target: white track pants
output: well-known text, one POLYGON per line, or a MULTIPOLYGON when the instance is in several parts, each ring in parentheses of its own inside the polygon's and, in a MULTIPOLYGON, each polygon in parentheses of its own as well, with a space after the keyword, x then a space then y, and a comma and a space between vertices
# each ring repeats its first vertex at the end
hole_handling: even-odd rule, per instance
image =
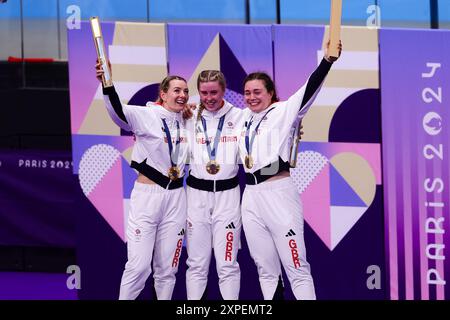
POLYGON ((187 187, 188 209, 186 244, 188 255, 187 263, 188 267, 186 275, 187 297, 190 301, 201 299, 207 284, 212 248, 214 248, 216 267, 219 279, 219 286, 222 297, 226 300, 235 300, 239 298, 240 282, 240 269, 237 260, 237 256, 242 225, 240 207, 240 191, 239 186, 233 189, 214 193, 187 187))
POLYGON ((119 300, 131 300, 136 298, 142 290, 148 277, 152 271, 151 265, 153 257, 153 273, 156 294, 159 300, 167 300, 171 299, 176 279, 175 275, 177 271, 182 248, 183 238, 186 221, 186 196, 184 188, 172 190, 166 190, 157 185, 151 185, 135 182, 130 201, 130 209, 126 231, 128 255, 128 260, 122 277, 119 300))
POLYGON ((301 300, 315 300, 315 291, 312 277, 310 271, 310 266, 306 259, 303 229, 303 211, 301 201, 296 187, 289 176, 275 181, 267 181, 257 185, 247 185, 243 195, 242 208, 242 217, 244 230, 250 253, 256 264, 264 299, 269 300, 273 298, 281 271, 280 260, 286 272, 296 299, 301 300))

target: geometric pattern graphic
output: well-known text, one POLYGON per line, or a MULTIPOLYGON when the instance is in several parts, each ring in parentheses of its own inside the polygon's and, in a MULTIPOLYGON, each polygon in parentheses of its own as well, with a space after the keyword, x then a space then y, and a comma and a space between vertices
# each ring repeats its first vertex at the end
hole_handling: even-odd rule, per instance
MULTIPOLYGON (((377 31, 365 28, 343 27, 341 31, 343 50, 340 59, 333 64, 314 102, 302 121, 304 133, 299 147, 297 167, 290 170, 303 202, 305 220, 330 251, 334 250, 372 205, 376 194, 377 185, 381 185, 380 121, 379 86, 378 37, 377 31)), ((274 42, 275 76, 281 99, 285 100, 304 84, 313 70, 318 66, 323 58, 329 32, 328 26, 307 27, 299 26, 274 26, 274 42), (302 60, 297 58, 298 52, 302 52, 302 60)))
POLYGON ((227 89, 225 93, 224 98, 233 105, 243 109, 245 106, 244 96, 240 93, 234 91, 230 89, 227 89))
MULTIPOLYGON (((114 24, 114 33, 108 38, 111 42, 105 43, 112 66, 112 70, 114 85, 122 102, 127 104, 133 96, 140 90, 145 87, 152 84, 159 83, 167 74, 167 63, 165 39, 165 30, 163 24, 129 23, 118 22, 114 24)), ((83 134, 118 135, 122 134, 120 128, 112 122, 108 114, 104 105, 101 84, 97 81, 95 84, 95 92, 82 119, 80 130, 76 133, 83 134)))
MULTIPOLYGON (((350 200, 350 204, 354 205, 358 204, 369 207, 375 197, 376 187, 375 176, 366 160, 353 153, 341 153, 332 157, 330 161, 334 170, 332 171, 335 175, 331 175, 331 187, 334 191, 336 201, 341 202, 345 202, 350 200), (355 194, 349 194, 352 190, 355 194)), ((332 205, 338 204, 333 202, 333 197, 332 199, 332 205)))
POLYGON ((100 144, 91 147, 85 152, 80 161, 79 176, 80 184, 85 195, 89 196, 94 189, 99 185, 104 177, 114 164, 120 158, 120 152, 111 146, 104 144, 100 144))
POLYGON ((191 102, 199 102, 199 97, 197 91, 197 78, 200 71, 209 69, 220 70, 225 76, 227 82, 226 86, 225 99, 234 105, 241 108, 245 107, 243 96, 243 81, 248 73, 258 71, 266 71, 272 75, 273 61, 271 39, 271 26, 265 26, 212 25, 184 25, 168 24, 169 64, 171 73, 180 75, 188 79, 191 102))
POLYGON ((124 238, 123 209, 122 188, 122 158, 120 152, 112 146, 102 144, 91 147, 87 150, 80 161, 79 177, 80 183, 85 189, 83 189, 87 197, 107 222, 122 239, 124 238))
MULTIPOLYGON (((380 103, 376 96, 359 94, 368 90, 375 91, 379 88, 379 73, 378 32, 374 29, 343 27, 341 37, 343 45, 343 51, 339 60, 335 62, 314 104, 313 111, 310 116, 314 119, 314 124, 305 117, 305 130, 309 127, 311 132, 310 141, 369 142, 380 143, 380 124, 379 120, 380 108, 380 103), (333 135, 332 127, 341 125, 339 132, 341 138, 337 141, 333 135), (344 108, 352 110, 352 114, 346 114, 346 118, 337 117, 344 108), (322 116, 328 112, 326 119, 330 119, 330 122, 318 120, 316 116, 322 116), (368 140, 364 137, 375 134, 377 138, 368 140), (319 136, 314 137, 314 134, 320 135, 324 140, 320 140, 319 136), (349 129, 348 123, 352 124, 349 129), (349 120, 354 118, 356 121, 349 120)), ((325 27, 322 43, 322 48, 326 45, 329 27, 325 27)), ((317 51, 317 64, 321 61, 325 51, 321 49, 317 51)))
POLYGON ((73 135, 73 144, 74 170, 78 175, 80 185, 85 195, 97 210, 101 216, 121 239, 125 240, 125 227, 124 218, 127 208, 125 205, 130 196, 131 189, 137 176, 135 171, 130 167, 127 159, 133 143, 133 138, 128 136, 122 137, 118 137, 94 135, 90 136, 80 135, 73 135))
POLYGON ((299 193, 302 194, 307 188, 311 183, 328 163, 328 159, 319 153, 312 151, 306 151, 298 154, 297 167, 291 171, 292 176, 297 185, 299 193))
MULTIPOLYGON (((94 65, 96 58, 95 47, 92 41, 91 29, 88 22, 82 22, 82 29, 69 31, 69 63, 71 102, 71 125, 72 123, 74 172, 79 174, 80 185, 84 193, 102 216, 121 239, 125 239, 124 227, 128 200, 136 177, 136 172, 129 167, 132 140, 129 133, 122 130, 112 122, 104 104, 101 84, 95 77, 94 65)), ((114 85, 122 103, 134 103, 142 105, 153 99, 159 83, 167 74, 167 62, 165 24, 132 23, 116 22, 114 23, 101 23, 106 51, 112 66, 112 74, 114 85)))
POLYGON ((369 163, 366 158, 370 159, 373 154, 370 150, 374 145, 357 146, 357 152, 351 151, 334 153, 329 149, 326 156, 313 149, 315 143, 308 143, 308 150, 303 151, 298 154, 298 166, 291 169, 291 175, 303 202, 305 220, 331 251, 339 244, 372 204, 376 191, 376 185, 380 183, 379 170, 373 170, 380 166, 379 156, 371 159, 369 163))
POLYGON ((334 192, 331 193, 330 205, 335 206, 365 206, 364 202, 361 199, 356 192, 345 179, 337 170, 332 164, 330 167, 330 187, 334 192))
POLYGON ((332 117, 328 133, 328 142, 345 142, 349 141, 367 143, 381 143, 381 130, 380 95, 380 89, 372 89, 361 90, 348 96, 340 105, 332 117))
MULTIPOLYGON (((379 114, 380 104, 372 97, 363 97, 353 101, 345 101, 362 90, 379 89, 378 37, 377 30, 370 30, 366 28, 343 27, 341 31, 343 50, 340 58, 333 65, 322 86, 312 106, 302 121, 304 129, 303 141, 325 142, 330 141, 335 141, 330 131, 335 120, 335 114, 344 102, 359 111, 356 115, 371 114, 379 114)), ((306 28, 301 26, 292 27, 284 26, 275 26, 275 69, 280 98, 285 100, 296 91, 298 87, 306 81, 308 76, 320 63, 324 55, 324 49, 328 40, 329 28, 325 27, 306 28), (302 52, 303 60, 296 59, 295 52, 302 52), (302 36, 308 32, 308 37, 302 36), (295 41, 301 37, 302 41, 295 41)), ((365 122, 359 121, 363 129, 359 134, 371 131, 379 134, 380 130, 374 130, 374 126, 380 127, 379 122, 372 118, 365 122)), ((375 142, 358 140, 356 135, 347 135, 348 140, 339 139, 338 142, 375 142)), ((346 117, 345 122, 340 124, 340 132, 346 133, 345 125, 352 120, 346 117)), ((354 116, 353 119, 361 119, 354 116)))
MULTIPOLYGON (((242 82, 248 71, 262 70, 264 66, 272 70, 272 56, 270 32, 270 26, 258 26, 249 28, 240 26, 188 26, 158 24, 114 22, 101 24, 107 53, 112 65, 112 76, 116 90, 122 102, 139 105, 145 105, 146 101, 153 100, 158 88, 157 84, 168 74, 168 67, 171 66, 171 74, 178 74, 188 79, 191 101, 197 99, 196 79, 199 72, 204 69, 221 69, 227 79, 226 98, 240 107, 245 107, 242 93, 242 82), (166 30, 177 30, 166 38, 166 30), (250 40, 244 43, 239 36, 244 36, 250 40), (191 71, 178 70, 177 65, 191 71), (194 29, 199 31, 199 38, 195 34, 194 29), (187 39, 192 45, 186 46, 187 39), (171 53, 171 62, 167 57, 171 53), (169 47, 169 39, 173 41, 169 47)), ((71 115, 73 142, 74 173, 78 173, 81 186, 85 194, 102 216, 124 241, 124 229, 130 196, 136 177, 136 171, 129 167, 132 146, 130 134, 122 130, 112 122, 104 105, 101 85, 95 78, 93 67, 96 57, 90 27, 87 22, 83 22, 80 30, 70 30, 68 34, 71 105, 71 115)))
POLYGON ((189 90, 193 95, 190 100, 197 102, 199 101, 199 96, 194 94, 197 93, 197 78, 199 73, 203 70, 221 70, 227 80, 227 86, 224 98, 235 106, 244 108, 244 99, 242 93, 242 84, 244 79, 247 75, 240 63, 233 52, 220 33, 218 33, 196 67, 188 82, 189 90))
MULTIPOLYGON (((362 225, 370 221, 376 223, 380 206, 381 164, 380 140, 376 136, 381 132, 374 108, 379 109, 378 58, 378 44, 377 31, 365 28, 343 27, 341 36, 344 49, 341 57, 333 66, 315 102, 303 120, 304 132, 298 151, 298 166, 290 171, 301 198, 305 223, 305 242, 319 250, 308 251, 312 261, 328 261, 354 250, 353 246, 377 248, 384 245, 382 239, 366 237, 356 245, 349 234, 360 234, 362 225), (355 137, 369 130, 376 133, 359 140, 355 137), (361 120, 359 116, 370 110, 372 115, 361 120)), ((227 79, 226 99, 239 107, 244 107, 242 91, 244 77, 251 72, 264 71, 275 79, 279 97, 284 101, 303 84, 322 58, 328 28, 317 26, 256 26, 180 24, 139 24, 118 22, 102 24, 105 42, 112 64, 112 76, 122 102, 140 104, 155 91, 156 85, 168 72, 182 76, 188 80, 191 101, 198 101, 196 78, 201 69, 220 69, 227 79)), ((137 173, 129 167, 133 138, 127 135, 110 120, 103 103, 101 86, 95 78, 93 67, 96 56, 89 24, 83 21, 81 30, 69 30, 69 64, 74 172, 78 175, 84 192, 103 218, 121 239, 125 239, 125 225, 130 195, 137 173)), ((322 291, 332 295, 338 283, 328 280, 322 291)), ((358 258, 344 262, 340 269, 353 266, 358 258)), ((322 275, 320 270, 317 277, 329 279, 328 275, 322 275)), ((349 283, 349 290, 355 289, 355 284, 349 283)))

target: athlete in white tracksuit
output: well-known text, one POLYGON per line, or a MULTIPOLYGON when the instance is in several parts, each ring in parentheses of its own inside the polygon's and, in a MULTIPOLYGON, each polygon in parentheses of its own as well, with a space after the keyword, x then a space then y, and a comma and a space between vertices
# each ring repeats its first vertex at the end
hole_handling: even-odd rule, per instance
POLYGON ((226 86, 224 76, 220 71, 212 70, 205 70, 200 73, 198 80, 198 87, 201 103, 196 109, 192 118, 188 121, 187 126, 191 135, 190 142, 191 151, 190 168, 190 173, 187 179, 188 218, 186 239, 188 256, 187 263, 188 267, 186 275, 187 298, 191 300, 205 299, 212 247, 214 251, 221 295, 226 300, 235 300, 239 298, 240 280, 240 269, 237 260, 237 256, 241 230, 240 191, 237 174, 238 170, 238 141, 243 122, 242 117, 242 110, 235 107, 223 99, 226 86))
POLYGON ((263 73, 250 74, 245 80, 244 96, 248 107, 244 112, 245 123, 241 134, 240 147, 240 154, 246 173, 246 185, 242 202, 242 212, 243 226, 251 255, 256 264, 264 299, 275 299, 282 290, 282 276, 280 260, 286 272, 296 299, 316 299, 315 292, 309 264, 306 259, 303 229, 303 210, 299 195, 289 173, 290 134, 292 126, 305 115, 319 91, 334 59, 326 56, 304 85, 286 101, 278 102, 274 85, 269 76, 263 73))
MULTIPOLYGON (((104 88, 103 92, 108 112, 115 123, 125 130, 134 132, 136 139, 132 155, 131 167, 137 170, 139 174, 131 194, 130 207, 126 231, 128 258, 121 282, 119 300, 135 299, 143 289, 146 281, 152 270, 152 258, 153 264, 155 290, 158 300, 171 300, 179 263, 186 223, 186 199, 182 176, 188 152, 188 138, 181 112, 188 99, 188 91, 186 82, 182 77, 170 76, 164 79, 160 86, 160 103, 151 103, 146 107, 121 104, 114 87, 104 88)), ((97 75, 102 75, 101 67, 97 66, 97 75)))

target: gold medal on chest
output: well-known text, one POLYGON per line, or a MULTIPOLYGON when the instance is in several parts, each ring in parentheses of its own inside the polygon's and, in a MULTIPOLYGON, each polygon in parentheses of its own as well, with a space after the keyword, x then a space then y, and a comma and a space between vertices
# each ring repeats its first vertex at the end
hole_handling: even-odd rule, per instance
POLYGON ((180 169, 176 166, 172 166, 174 167, 170 167, 168 171, 168 175, 169 179, 173 181, 178 179, 180 176, 180 169))
POLYGON ((207 164, 206 166, 206 170, 208 173, 213 175, 217 174, 220 170, 220 164, 218 164, 215 160, 210 160, 207 164))
POLYGON ((251 169, 253 167, 254 163, 253 159, 251 155, 247 155, 246 157, 245 155, 244 163, 245 161, 245 166, 249 169, 251 169))

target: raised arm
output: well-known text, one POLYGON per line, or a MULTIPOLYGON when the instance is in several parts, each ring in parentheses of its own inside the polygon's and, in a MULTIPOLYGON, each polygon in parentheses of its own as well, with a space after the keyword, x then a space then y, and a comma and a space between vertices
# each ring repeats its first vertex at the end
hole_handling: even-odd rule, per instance
MULTIPOLYGON (((302 102, 299 110, 300 114, 300 117, 303 117, 306 112, 309 108, 319 91, 334 61, 336 61, 339 57, 333 57, 329 56, 329 41, 327 44, 327 49, 323 59, 315 71, 311 75, 308 80, 302 102)), ((340 56, 342 49, 342 42, 339 45, 339 56, 340 56)))
MULTIPOLYGON (((288 106, 292 109, 293 108, 297 114, 297 118, 302 119, 312 104, 320 90, 327 75, 334 61, 335 61, 339 58, 329 57, 328 52, 329 43, 328 42, 325 55, 318 67, 315 69, 308 79, 305 85, 304 85, 293 95, 288 99, 288 106)), ((339 46, 339 56, 342 49, 342 43, 339 46)))
POLYGON ((332 63, 326 60, 325 56, 319 65, 316 69, 310 76, 307 82, 305 91, 300 107, 299 111, 301 114, 306 112, 310 105, 312 101, 315 97, 319 91, 332 65, 332 63))
MULTIPOLYGON (((124 111, 123 106, 117 93, 114 86, 111 87, 105 88, 103 86, 103 93, 106 106, 109 114, 114 123, 116 123, 118 126, 127 131, 133 131, 125 115, 124 111)), ((103 71, 101 63, 97 62, 95 67, 96 69, 96 75, 97 79, 101 82, 103 71)), ((109 66, 110 64, 109 60, 108 62, 109 66)))
POLYGON ((127 131, 133 131, 124 113, 124 109, 119 97, 113 85, 112 87, 107 88, 103 88, 104 100, 109 114, 114 123, 116 123, 118 126, 127 131))

